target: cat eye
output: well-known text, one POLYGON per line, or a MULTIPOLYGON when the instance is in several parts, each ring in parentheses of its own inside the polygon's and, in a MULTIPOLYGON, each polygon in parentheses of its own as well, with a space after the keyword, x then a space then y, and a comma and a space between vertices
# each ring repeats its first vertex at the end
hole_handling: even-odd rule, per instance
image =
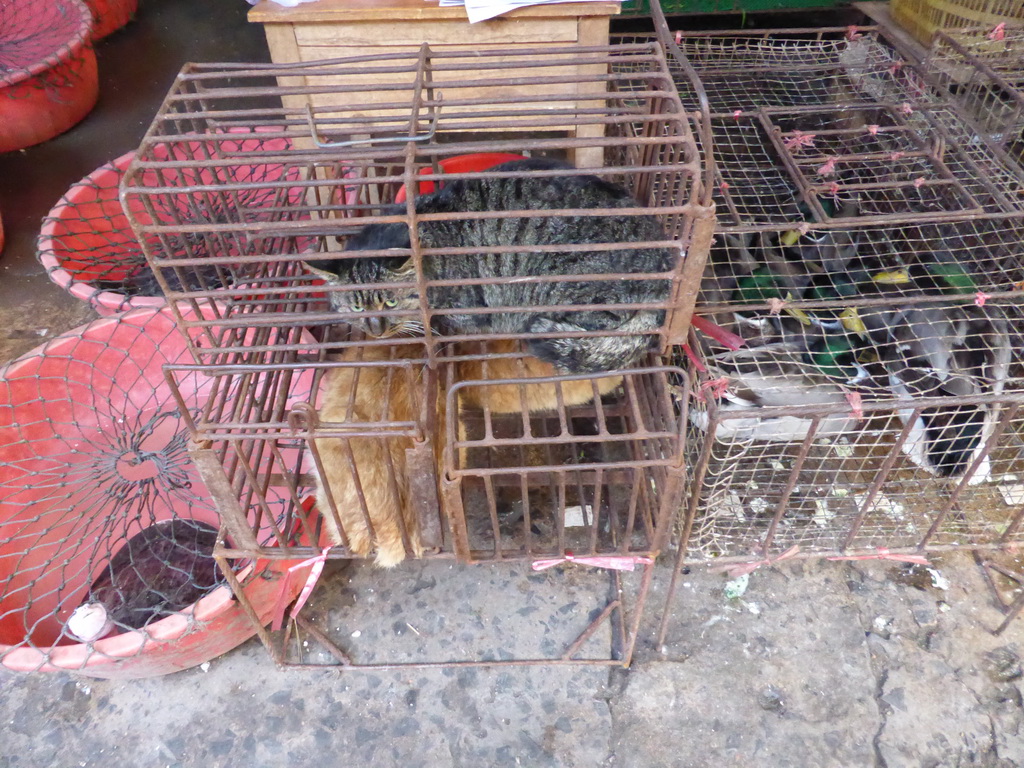
POLYGON ((350 309, 354 312, 362 312, 364 308, 362 305, 357 304, 353 304, 350 309))
POLYGON ((398 301, 393 299, 389 299, 384 302, 385 307, 389 308, 389 309, 397 307, 398 301))

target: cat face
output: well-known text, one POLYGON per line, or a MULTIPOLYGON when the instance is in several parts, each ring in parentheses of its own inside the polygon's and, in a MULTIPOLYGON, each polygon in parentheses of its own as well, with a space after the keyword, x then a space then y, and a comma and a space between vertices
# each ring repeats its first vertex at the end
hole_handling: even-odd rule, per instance
POLYGON ((423 324, 418 312, 420 307, 414 282, 415 272, 411 260, 399 265, 384 265, 381 260, 365 259, 338 260, 331 262, 315 262, 316 266, 307 262, 306 266, 311 272, 320 276, 330 285, 364 285, 359 290, 330 292, 329 299, 333 310, 346 314, 346 321, 361 328, 367 335, 378 338, 416 335, 423 332, 423 324), (373 284, 393 283, 408 283, 408 288, 376 289, 373 284), (410 314, 379 314, 385 312, 390 313, 404 310, 410 314))

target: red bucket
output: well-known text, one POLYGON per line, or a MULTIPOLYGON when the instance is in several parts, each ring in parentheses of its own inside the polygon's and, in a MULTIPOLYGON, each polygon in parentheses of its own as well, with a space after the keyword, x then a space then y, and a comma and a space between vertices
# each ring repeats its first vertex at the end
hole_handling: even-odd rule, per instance
MULTIPOLYGON (((485 171, 497 165, 508 162, 525 159, 522 155, 506 153, 476 153, 472 154, 455 156, 438 161, 439 169, 445 173, 468 173, 485 171)), ((429 194, 435 190, 435 181, 424 181, 419 184, 418 195, 429 194)), ((403 203, 406 198, 406 186, 402 185, 396 194, 395 203, 403 203)), ((433 174, 433 169, 429 166, 418 171, 420 175, 433 174)))
MULTIPOLYGON (((162 369, 165 363, 191 363, 191 355, 168 310, 137 310, 116 318, 102 319, 56 338, 0 370, 0 548, 0 664, 15 671, 71 671, 99 678, 138 678, 165 674, 198 665, 230 650, 254 635, 256 629, 225 586, 217 586, 195 603, 135 630, 122 629, 88 644, 71 638, 65 625, 75 609, 88 599, 89 587, 126 542, 144 528, 172 519, 199 521, 217 527, 218 517, 209 493, 187 455, 188 433, 162 369)), ((301 589, 303 572, 282 583, 282 575, 293 561, 252 562, 238 574, 261 621, 269 624, 281 589, 290 603, 301 589)), ((214 381, 195 372, 177 379, 187 407, 194 413, 209 394, 214 381)), ((267 500, 271 514, 283 516, 292 500, 270 488, 267 500)), ((295 400, 310 399, 312 375, 306 371, 291 387, 295 400)), ((260 537, 269 542, 273 535, 267 530, 260 537)))
POLYGON ((93 26, 92 39, 97 41, 126 25, 134 16, 138 7, 138 0, 85 0, 92 14, 94 22, 93 26))
MULTIPOLYGON (((130 225, 119 197, 120 182, 136 154, 132 151, 102 166, 72 186, 52 209, 44 221, 37 243, 37 255, 51 280, 77 298, 87 302, 101 315, 108 316, 135 308, 163 306, 165 300, 146 261, 142 248, 130 225)), ((216 143, 222 152, 236 154, 287 150, 291 144, 286 138, 262 138, 250 132, 231 131, 240 138, 216 143)), ((232 168, 232 179, 239 181, 298 179, 300 170, 277 163, 257 163, 240 164, 232 168)), ((184 201, 180 209, 157 211, 158 218, 170 223, 186 220, 190 211, 184 201)), ((137 221, 145 225, 152 220, 138 196, 130 196, 130 210, 137 221)), ((198 139, 196 145, 175 146, 175 159, 187 160, 189 151, 200 151, 198 139)), ((258 210, 261 200, 259 191, 238 202, 251 211, 258 210)), ((213 171, 204 169, 195 172, 197 182, 211 183, 213 171)), ((300 187, 289 192, 289 203, 297 206, 304 197, 300 187)), ((159 146, 153 152, 166 160, 167 149, 159 146)), ((232 250, 226 249, 216 255, 229 255, 232 250)), ((268 206, 275 202, 269 198, 265 201, 268 206)))
POLYGON ((0 152, 16 150, 45 141, 71 128, 90 112, 97 100, 98 86, 96 59, 91 46, 92 16, 82 0, 4 0, 0 5, 0 152))

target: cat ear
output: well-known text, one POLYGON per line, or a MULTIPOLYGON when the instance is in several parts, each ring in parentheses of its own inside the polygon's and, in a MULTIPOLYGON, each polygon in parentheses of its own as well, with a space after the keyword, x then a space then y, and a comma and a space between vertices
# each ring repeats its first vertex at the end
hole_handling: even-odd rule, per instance
POLYGON ((315 261, 317 262, 302 261, 301 263, 308 271, 329 281, 337 281, 339 277, 338 273, 322 267, 333 264, 333 261, 315 261))

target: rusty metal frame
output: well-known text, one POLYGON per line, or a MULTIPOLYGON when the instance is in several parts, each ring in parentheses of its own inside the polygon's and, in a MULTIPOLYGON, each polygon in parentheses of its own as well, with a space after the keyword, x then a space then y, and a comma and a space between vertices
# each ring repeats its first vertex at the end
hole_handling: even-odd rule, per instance
MULTIPOLYGON (((323 300, 326 294, 352 287, 318 285, 295 267, 281 263, 282 253, 300 257, 301 243, 315 242, 338 255, 332 241, 371 223, 407 223, 420 291, 425 360, 436 368, 441 341, 431 330, 431 320, 445 313, 427 306, 423 258, 462 254, 460 248, 436 252, 419 246, 416 221, 502 218, 506 213, 416 214, 412 193, 402 214, 380 210, 401 183, 463 178, 465 174, 435 174, 437 159, 476 151, 599 152, 606 157, 600 173, 632 180, 643 208, 527 211, 520 216, 659 216, 667 227, 665 240, 629 244, 640 248, 682 248, 683 272, 628 277, 671 280, 673 293, 662 306, 669 318, 659 333, 663 350, 685 334, 689 308, 695 296, 689 285, 701 272, 713 222, 689 115, 681 107, 662 51, 656 46, 551 46, 494 51, 506 60, 495 66, 468 52, 433 51, 425 44, 418 54, 375 54, 301 65, 188 65, 161 107, 126 178, 122 194, 131 221, 182 328, 189 334, 197 364, 230 365, 245 354, 309 348, 296 340, 272 342, 252 330, 325 325, 339 321, 323 300), (320 149, 315 142, 346 132, 382 135, 375 143, 320 149), (507 138, 509 131, 551 132, 570 123, 580 126, 568 138, 507 138), (213 285, 202 269, 232 267, 246 278, 224 286, 213 285), (242 198, 257 189, 271 193, 276 203, 264 212, 247 209, 242 198), (391 167, 391 174, 324 176, 326 168, 391 167), (353 76, 390 78, 371 95, 365 85, 348 84, 353 76), (435 140, 421 141, 421 112, 436 126, 435 140), (260 184, 254 177, 265 168, 278 169, 282 178, 260 184), (286 106, 242 109, 246 103, 280 98, 286 106), (244 140, 265 142, 250 152, 238 152, 240 129, 244 140), (550 72, 570 63, 581 70, 572 77, 550 72), (201 221, 204 210, 220 211, 222 220, 201 221), (483 88, 495 89, 498 97, 467 96, 483 88), (315 119, 317 137, 309 137, 309 114, 315 119), (574 92, 545 93, 572 84, 574 92), (412 93, 413 112, 401 94, 412 93), (263 85, 267 78, 278 78, 278 86, 263 85), (355 102, 332 107, 340 98, 355 102), (487 135, 500 127, 503 138, 487 135)), ((564 170, 501 173, 508 178, 566 175, 564 170)), ((612 243, 550 247, 554 250, 615 248, 612 243)), ((622 274, 586 275, 588 281, 620 281, 622 274)), ((501 253, 515 248, 464 249, 466 253, 501 253)), ((581 306, 564 306, 554 311, 586 310, 581 306)), ((430 281, 429 287, 451 285, 450 281, 430 281)), ((409 311, 380 312, 387 318, 409 311)), ((366 250, 360 256, 386 255, 366 250)), ((498 281, 482 277, 481 286, 498 281)))
MULTIPOLYGON (((913 536, 878 537, 873 508, 888 492, 890 480, 907 475, 901 451, 911 427, 892 428, 884 442, 872 446, 872 462, 850 477, 868 476, 851 514, 841 513, 826 537, 796 552, 787 547, 801 538, 784 533, 805 464, 812 482, 829 485, 825 461, 814 459, 817 433, 829 415, 849 413, 848 405, 717 409, 713 397, 702 397, 711 375, 699 375, 693 389, 706 413, 706 431, 689 429, 689 495, 678 523, 676 557, 656 638, 659 647, 664 644, 670 624, 671 606, 683 569, 689 565, 771 563, 775 558, 878 557, 878 545, 888 553, 918 554, 963 549, 1000 551, 1014 546, 1024 525, 1024 508, 999 508, 1000 529, 991 520, 976 521, 968 512, 971 503, 986 497, 968 483, 981 464, 1000 447, 1004 467, 1021 460, 1019 429, 1024 398, 1020 350, 1024 321, 1019 240, 1011 234, 1024 225, 1020 165, 984 131, 939 72, 930 71, 931 64, 904 58, 877 27, 710 31, 672 33, 660 13, 654 13, 657 38, 666 44, 674 74, 695 70, 698 76, 712 75, 697 92, 684 76, 679 82, 684 106, 701 105, 708 113, 715 141, 712 189, 723 213, 719 233, 780 235, 795 229, 816 240, 829 233, 851 233, 898 240, 906 229, 911 249, 923 249, 949 225, 950 248, 970 261, 969 271, 977 280, 978 304, 988 299, 1008 310, 1015 368, 1005 392, 965 397, 931 397, 910 406, 894 398, 865 400, 861 407, 874 435, 881 435, 880 420, 907 408, 909 424, 926 406, 940 408, 983 403, 991 407, 994 422, 966 471, 950 479, 928 478, 921 485, 945 489, 927 517, 915 521, 913 536), (883 109, 904 132, 917 133, 915 150, 955 192, 945 205, 929 211, 895 211, 881 215, 836 216, 818 202, 823 192, 834 192, 827 180, 819 184, 799 169, 826 163, 823 151, 802 148, 779 122, 795 114, 816 114, 828 108, 839 114, 883 109), (801 76, 825 78, 824 71, 845 71, 839 60, 782 68, 785 49, 771 62, 770 40, 842 41, 862 35, 892 46, 891 60, 874 65, 901 87, 852 92, 825 106, 779 100, 728 107, 717 87, 727 90, 729 73, 756 70, 781 73, 779 88, 798 87, 801 76), (704 528, 704 494, 716 461, 725 465, 717 490, 729 487, 731 453, 716 450, 716 430, 734 419, 767 418, 786 415, 802 417, 808 426, 807 437, 783 444, 760 443, 738 455, 755 464, 786 455, 785 469, 767 490, 741 492, 739 499, 766 494, 767 507, 754 523, 736 523, 732 539, 713 557, 698 547, 704 528), (742 165, 743 131, 761 132, 764 156, 757 156, 747 175, 754 189, 762 166, 771 166, 812 213, 808 221, 775 207, 769 198, 734 199, 727 165, 742 165), (747 37, 765 47, 766 60, 755 62, 738 55, 726 62, 709 64, 701 59, 703 41, 739 52, 747 37)), ((910 290, 869 291, 838 299, 808 295, 789 296, 783 305, 797 313, 926 305, 960 299, 910 290)), ((720 291, 712 301, 698 304, 695 312, 717 322, 737 311, 750 318, 780 311, 776 302, 739 303, 720 291)), ((1009 94, 1008 83, 979 57, 953 44, 972 75, 1009 94)), ((1024 102, 1012 93, 1006 118, 1012 123, 1024 102)), ((1023 601, 1003 608, 1012 616, 1024 609, 1023 601)), ((753 470, 734 481, 762 481, 753 470)), ((743 272, 722 272, 725 286, 743 272)), ((691 334, 691 349, 700 350, 698 339, 691 334)), ((859 453, 843 466, 856 468, 859 453)), ((709 270, 711 281, 718 283, 718 273, 709 270)), ((724 503, 716 514, 729 514, 724 503)))
MULTIPOLYGON (((633 594, 629 594, 620 573, 614 570, 607 573, 610 593, 606 604, 558 657, 513 659, 443 659, 388 663, 361 662, 300 612, 276 632, 264 626, 237 576, 236 561, 217 550, 215 559, 243 610, 257 629, 258 636, 276 664, 283 667, 308 670, 375 671, 461 667, 502 667, 552 665, 627 667, 631 664, 640 634, 643 615, 653 578, 654 563, 641 564, 641 576, 633 594), (605 622, 611 626, 611 642, 608 658, 575 658, 578 651, 605 622), (311 663, 302 659, 302 633, 332 656, 338 664, 311 663), (293 646, 299 649, 297 658, 290 653, 293 646)), ((251 578, 263 578, 261 574, 251 578)))

